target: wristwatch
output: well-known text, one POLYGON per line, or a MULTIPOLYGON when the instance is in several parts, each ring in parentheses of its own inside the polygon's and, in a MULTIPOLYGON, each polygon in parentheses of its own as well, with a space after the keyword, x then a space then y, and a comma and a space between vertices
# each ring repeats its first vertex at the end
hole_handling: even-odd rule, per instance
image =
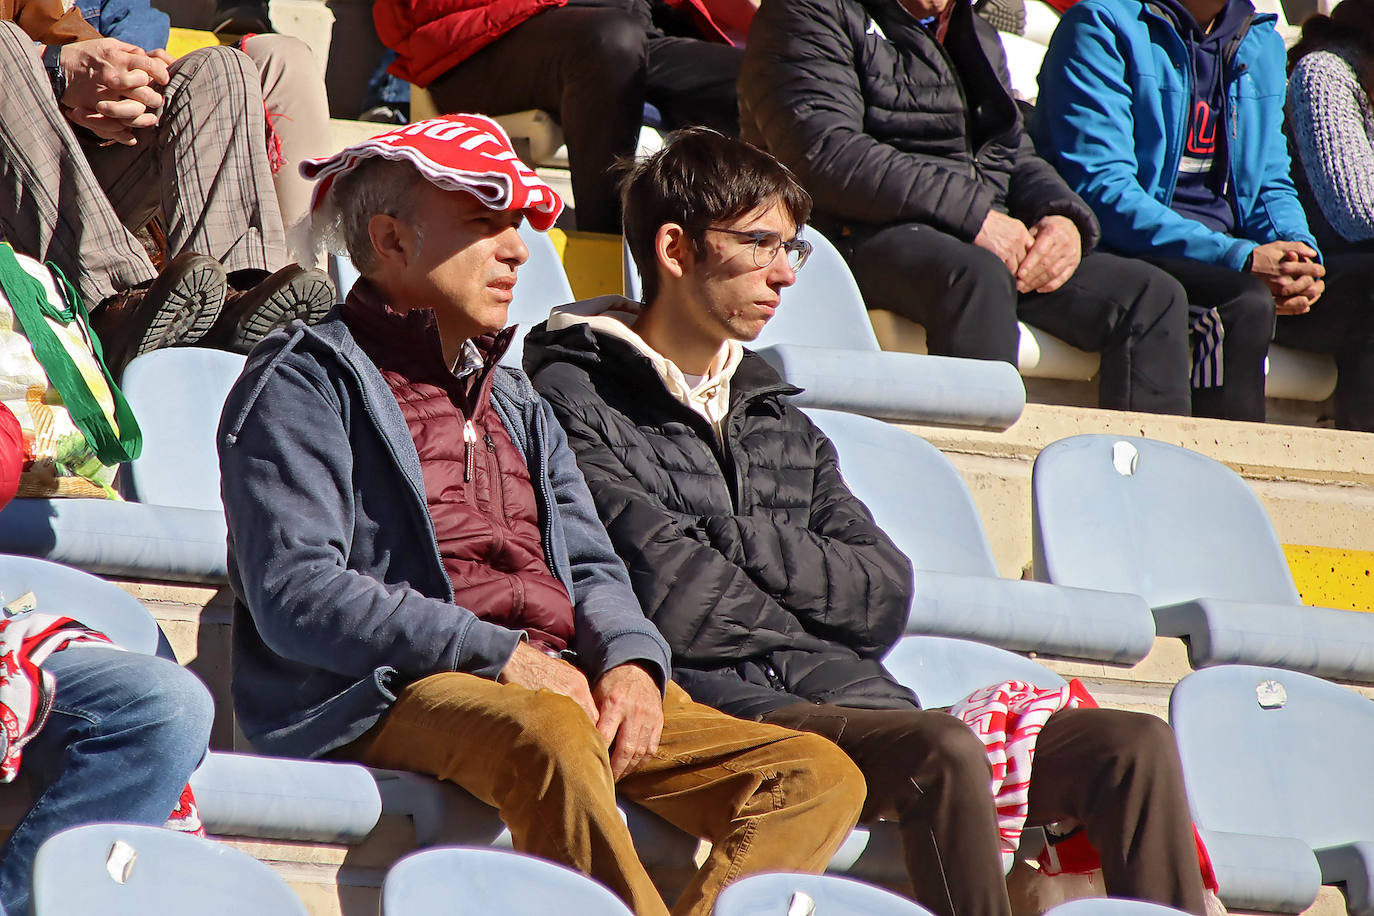
POLYGON ((47 46, 43 54, 43 64, 50 82, 54 97, 59 103, 65 95, 67 87, 67 77, 60 64, 61 47, 56 45, 47 46))

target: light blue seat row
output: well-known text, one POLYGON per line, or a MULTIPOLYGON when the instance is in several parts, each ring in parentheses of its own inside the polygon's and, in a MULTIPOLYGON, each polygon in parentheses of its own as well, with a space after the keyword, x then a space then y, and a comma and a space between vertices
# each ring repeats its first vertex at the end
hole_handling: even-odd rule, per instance
POLYGON ((975 506, 962 478, 941 452, 920 437, 870 417, 824 410, 807 410, 810 417, 835 443, 846 482, 871 510, 877 522, 912 561, 915 573, 907 632, 950 636, 1049 655, 1133 664, 1149 653, 1156 631, 1149 607, 1137 596, 1108 591, 1063 587, 1000 577, 975 506))
POLYGON ((31 913, 35 916, 71 916, 75 914, 100 914, 104 916, 138 916, 194 913, 198 916, 307 916, 307 910, 283 880, 271 868, 239 850, 188 834, 154 827, 119 824, 92 824, 66 830, 48 839, 39 849, 35 859, 31 913))
POLYGON ((1374 682, 1374 614, 1303 606, 1281 547, 1261 503, 1239 475, 1214 460, 1171 444, 1131 437, 1085 434, 1054 442, 1039 453, 1033 469, 1033 559, 1036 578, 1056 584, 1140 595, 1153 610, 1159 635, 1185 637, 1194 667, 1228 663, 1271 665, 1341 679, 1374 682))
POLYGON ((539 858, 499 850, 476 848, 437 848, 414 853, 398 861, 388 872, 382 887, 381 916, 427 916, 458 912, 497 914, 504 916, 542 916, 555 911, 565 916, 632 916, 627 906, 607 888, 583 874, 539 858))
POLYGON ((1169 717, 1176 734, 1194 817, 1209 848, 1225 904, 1233 908, 1296 913, 1311 905, 1321 884, 1339 885, 1345 893, 1349 912, 1358 916, 1374 914, 1370 890, 1374 872, 1374 793, 1370 783, 1370 761, 1374 759, 1374 704, 1354 691, 1306 674, 1255 666, 1222 666, 1191 673, 1177 684, 1170 698, 1169 717))
POLYGON ((735 881, 720 894, 713 909, 713 916, 784 916, 813 913, 817 916, 931 916, 930 912, 912 901, 880 888, 844 878, 788 873, 770 873, 749 876, 735 881))
POLYGON ((1140 900, 1117 898, 1092 897, 1068 901, 1049 909, 1043 916, 1184 916, 1185 911, 1178 910, 1164 905, 1140 900))
POLYGON ((162 349, 136 358, 125 370, 122 387, 145 435, 142 456, 121 468, 122 485, 130 502, 86 499, 15 499, 0 514, 0 552, 39 556, 106 576, 218 584, 226 581, 226 529, 219 497, 218 463, 214 438, 222 402, 245 362, 241 355, 198 348, 162 349))
MULTIPOLYGON (((1015 367, 998 361, 970 360, 886 351, 880 349, 859 290, 840 252, 814 227, 805 228, 805 236, 813 245, 813 253, 793 286, 783 292, 781 306, 751 347, 768 361, 788 382, 806 390, 795 399, 799 405, 848 411, 891 420, 1005 430, 1018 419, 1025 405, 1025 387, 1015 367)), ((625 291, 629 298, 640 299, 640 281, 628 249, 624 254, 625 291)))

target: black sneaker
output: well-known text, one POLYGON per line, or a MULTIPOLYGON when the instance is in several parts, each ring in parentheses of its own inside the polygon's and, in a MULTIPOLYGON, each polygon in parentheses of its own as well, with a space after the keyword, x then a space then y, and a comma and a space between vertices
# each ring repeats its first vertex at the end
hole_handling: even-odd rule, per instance
POLYGON ((214 326, 226 297, 226 273, 219 261, 188 251, 172 259, 146 289, 127 290, 108 299, 91 314, 92 325, 102 344, 107 366, 116 375, 136 356, 156 349, 198 341, 214 326))
POLYGON ((216 322, 201 341, 201 345, 245 353, 275 328, 283 326, 298 318, 308 323, 314 323, 323 317, 335 304, 336 296, 334 286, 322 271, 292 264, 279 270, 248 290, 230 292, 216 322))

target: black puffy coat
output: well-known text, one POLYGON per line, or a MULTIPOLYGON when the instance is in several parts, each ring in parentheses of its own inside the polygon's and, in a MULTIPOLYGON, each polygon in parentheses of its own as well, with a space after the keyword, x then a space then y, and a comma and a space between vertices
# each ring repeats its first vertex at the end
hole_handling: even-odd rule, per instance
POLYGON ((912 579, 911 565, 842 482, 833 444, 784 397, 796 393, 759 357, 747 351, 732 379, 724 449, 705 420, 671 396, 648 360, 627 343, 579 324, 552 333, 540 324, 527 336, 524 365, 561 422, 616 550, 624 560, 640 603, 673 649, 673 675, 696 700, 742 717, 757 717, 774 708, 805 700, 871 708, 912 708, 917 698, 891 678, 879 661, 904 630, 912 579))
POLYGON ((1048 214, 1064 215, 1077 223, 1086 250, 1098 241, 1098 225, 1089 208, 1033 149, 1010 91, 1004 52, 995 30, 972 13, 968 0, 956 0, 943 46, 896 0, 764 0, 753 21, 738 83, 742 136, 791 167, 815 200, 818 226, 842 235, 897 223, 921 223, 971 242, 992 207, 1032 224, 1048 214))

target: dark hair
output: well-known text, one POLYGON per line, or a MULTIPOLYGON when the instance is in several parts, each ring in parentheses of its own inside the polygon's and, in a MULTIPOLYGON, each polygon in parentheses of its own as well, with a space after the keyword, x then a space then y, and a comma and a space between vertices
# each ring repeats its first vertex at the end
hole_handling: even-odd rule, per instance
POLYGON ((1335 46, 1353 49, 1356 53, 1356 71, 1367 96, 1374 103, 1374 0, 1342 0, 1330 15, 1314 14, 1303 21, 1301 38, 1288 53, 1288 66, 1290 73, 1300 59, 1307 54, 1335 46))
POLYGON ((811 198, 788 168, 756 147, 705 128, 693 128, 669 133, 662 149, 646 157, 621 164, 624 172, 620 182, 625 239, 641 275, 644 303, 651 303, 659 291, 654 239, 660 227, 668 223, 682 224, 697 253, 704 253, 704 231, 712 224, 734 220, 763 205, 777 200, 798 228, 811 214, 811 198))

